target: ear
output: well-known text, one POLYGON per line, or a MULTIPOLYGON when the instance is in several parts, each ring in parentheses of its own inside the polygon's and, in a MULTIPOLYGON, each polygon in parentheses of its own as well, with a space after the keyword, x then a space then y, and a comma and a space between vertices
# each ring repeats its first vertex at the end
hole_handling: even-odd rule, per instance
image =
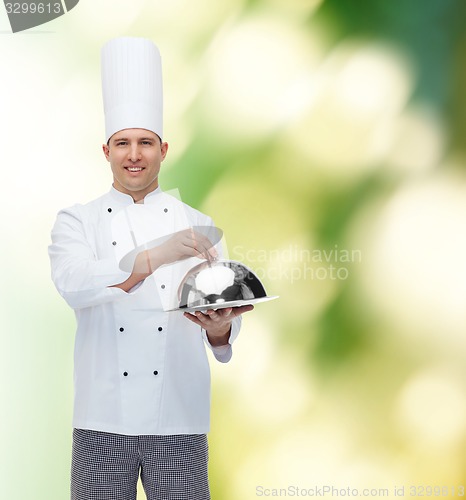
POLYGON ((167 142, 163 142, 161 145, 161 157, 162 161, 164 160, 167 154, 168 150, 168 144, 167 142))
POLYGON ((109 159, 109 146, 107 144, 103 144, 102 147, 103 152, 107 161, 111 161, 109 159))

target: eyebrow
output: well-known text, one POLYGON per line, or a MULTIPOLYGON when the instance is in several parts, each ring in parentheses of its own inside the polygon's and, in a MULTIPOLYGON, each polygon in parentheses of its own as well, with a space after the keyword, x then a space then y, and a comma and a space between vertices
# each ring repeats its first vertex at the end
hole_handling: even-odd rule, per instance
MULTIPOLYGON (((137 138, 137 140, 142 141, 154 141, 155 139, 156 138, 146 137, 140 137, 142 138, 137 138)), ((124 141, 128 141, 131 139, 124 137, 119 137, 112 140, 115 142, 124 141)))

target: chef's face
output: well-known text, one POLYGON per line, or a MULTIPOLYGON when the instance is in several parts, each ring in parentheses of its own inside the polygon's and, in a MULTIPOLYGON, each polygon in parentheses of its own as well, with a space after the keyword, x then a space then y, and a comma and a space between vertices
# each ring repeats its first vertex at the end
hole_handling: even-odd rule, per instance
POLYGON ((119 191, 132 196, 135 202, 142 200, 147 194, 158 187, 158 178, 161 163, 167 154, 168 146, 166 142, 161 143, 159 137, 153 132, 143 129, 124 129, 114 134, 110 139, 108 145, 104 144, 103 149, 106 158, 110 163, 113 174, 113 186, 119 191))

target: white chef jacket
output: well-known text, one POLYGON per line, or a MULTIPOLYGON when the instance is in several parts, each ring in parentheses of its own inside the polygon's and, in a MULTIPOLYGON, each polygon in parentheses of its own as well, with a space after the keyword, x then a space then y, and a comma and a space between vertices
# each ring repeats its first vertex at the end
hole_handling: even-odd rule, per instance
POLYGON ((75 311, 77 322, 74 357, 74 383, 75 391, 73 427, 130 435, 202 434, 209 431, 210 405, 210 374, 205 343, 212 349, 217 360, 227 363, 231 356, 231 344, 239 334, 241 318, 234 318, 228 347, 211 348, 204 330, 183 316, 182 312, 165 312, 180 283, 170 267, 165 265, 128 293, 113 286, 126 280, 131 272, 119 268, 120 257, 128 250, 128 232, 123 223, 122 211, 144 207, 146 217, 149 209, 152 223, 145 235, 137 226, 138 212, 133 213, 132 240, 147 241, 164 234, 170 234, 190 226, 213 226, 210 218, 158 189, 148 194, 143 205, 135 205, 132 197, 111 188, 109 193, 85 205, 77 205, 60 211, 52 231, 52 243, 49 248, 53 281, 60 294, 75 311))

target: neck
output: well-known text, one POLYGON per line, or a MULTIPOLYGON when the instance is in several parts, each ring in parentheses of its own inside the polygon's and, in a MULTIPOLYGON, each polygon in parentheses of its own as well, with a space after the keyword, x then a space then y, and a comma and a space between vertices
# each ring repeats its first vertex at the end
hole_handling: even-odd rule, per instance
POLYGON ((149 194, 154 191, 159 187, 157 183, 150 186, 142 190, 138 191, 132 191, 125 188, 114 179, 113 186, 116 190, 128 195, 132 197, 134 202, 139 204, 144 202, 144 198, 149 194))

